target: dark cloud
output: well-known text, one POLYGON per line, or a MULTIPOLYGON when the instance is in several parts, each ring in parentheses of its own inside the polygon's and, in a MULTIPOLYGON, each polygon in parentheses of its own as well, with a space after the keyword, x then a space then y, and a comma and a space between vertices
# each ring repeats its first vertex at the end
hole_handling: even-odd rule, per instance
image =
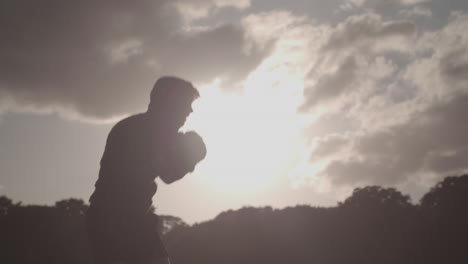
POLYGON ((174 1, 163 0, 119 1, 93 1, 89 0, 70 2, 55 0, 36 1, 26 0, 17 1, 4 1, 0 2, 1 31, 0 54, 0 92, 18 107, 26 107, 30 109, 62 109, 92 118, 108 118, 113 116, 142 110, 148 101, 148 94, 156 78, 164 74, 179 75, 194 82, 208 81, 215 77, 224 77, 234 82, 240 79, 258 64, 264 54, 253 48, 248 56, 243 50, 246 41, 243 29, 239 26, 227 25, 196 31, 186 32, 182 31, 183 17, 174 6, 174 1))
POLYGON ((441 174, 448 175, 448 174, 457 173, 468 170, 467 162, 468 158, 468 146, 465 146, 466 148, 456 152, 441 153, 429 155, 426 160, 426 165, 428 170, 441 174))
POLYGON ((440 59, 439 63, 440 71, 442 76, 446 81, 451 83, 456 82, 463 82, 463 84, 467 84, 468 80, 468 48, 464 47, 452 51, 440 59))
MULTIPOLYGON (((195 34, 181 35, 175 39, 173 49, 179 53, 175 54, 161 54, 162 61, 167 62, 165 66, 167 72, 178 75, 185 76, 191 80, 208 80, 216 76, 227 78, 231 84, 244 78, 260 61, 268 52, 268 48, 262 51, 254 49, 248 54, 241 53, 246 41, 243 28, 232 25, 224 25, 208 31, 200 32, 195 34)), ((226 86, 225 90, 231 90, 233 87, 226 86)))
POLYGON ((462 171, 468 169, 468 164, 464 163, 468 147, 468 123, 466 119, 468 112, 468 95, 464 94, 451 101, 436 104, 423 113, 415 115, 413 119, 406 123, 392 127, 383 131, 365 134, 354 139, 353 156, 348 160, 337 160, 331 163, 325 171, 333 183, 339 185, 368 184, 393 185, 404 182, 410 177, 419 172, 435 172, 444 176, 449 173, 462 171))
POLYGON ((324 114, 306 129, 304 131, 304 135, 307 139, 312 140, 315 138, 321 138, 325 137, 330 134, 343 134, 354 131, 358 129, 360 125, 359 121, 349 116, 345 115, 341 112, 328 112, 324 114))
POLYGON ((325 158, 331 155, 335 155, 343 149, 350 140, 345 136, 338 134, 332 134, 328 136, 327 136, 319 141, 316 148, 313 151, 310 158, 311 162, 313 162, 317 160, 325 158))
POLYGON ((356 59, 351 56, 346 58, 336 71, 334 73, 326 75, 319 79, 318 83, 314 86, 305 88, 304 93, 305 100, 304 104, 300 107, 299 111, 305 111, 307 110, 319 102, 326 101, 335 97, 345 92, 349 88, 351 87, 356 77, 357 66, 356 59))

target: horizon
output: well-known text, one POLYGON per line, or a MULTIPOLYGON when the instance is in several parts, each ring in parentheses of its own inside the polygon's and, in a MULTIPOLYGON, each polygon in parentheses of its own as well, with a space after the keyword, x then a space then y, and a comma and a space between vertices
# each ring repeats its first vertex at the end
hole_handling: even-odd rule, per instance
MULTIPOLYGON (((254 206, 246 204, 236 208, 228 208, 211 218, 196 222, 190 222, 176 215, 167 215, 158 213, 158 208, 153 207, 156 214, 164 217, 171 216, 178 217, 185 223, 191 226, 215 220, 219 216, 225 213, 232 212, 236 212, 251 208, 260 209, 270 208, 274 211, 279 211, 291 208, 302 207, 329 209, 338 208, 351 198, 357 192, 368 189, 371 189, 375 187, 381 191, 395 190, 403 196, 408 198, 408 203, 414 206, 422 206, 424 196, 428 195, 433 190, 439 188, 444 181, 451 179, 459 179, 468 177, 468 173, 464 175, 448 175, 444 177, 421 196, 419 200, 416 200, 408 194, 403 193, 398 189, 391 187, 384 187, 376 185, 369 185, 355 188, 351 194, 348 197, 344 197, 341 201, 337 201, 336 204, 324 205, 323 206, 310 204, 301 204, 289 205, 282 207, 276 207, 269 205, 264 205, 254 206)), ((0 198, 4 197, 5 198, 11 200, 13 206, 18 206, 27 207, 31 206, 48 207, 56 207, 59 202, 68 202, 71 200, 81 201, 85 206, 89 207, 89 202, 84 200, 81 198, 70 197, 56 201, 50 204, 26 204, 21 201, 15 201, 4 195, 0 195, 0 198)))

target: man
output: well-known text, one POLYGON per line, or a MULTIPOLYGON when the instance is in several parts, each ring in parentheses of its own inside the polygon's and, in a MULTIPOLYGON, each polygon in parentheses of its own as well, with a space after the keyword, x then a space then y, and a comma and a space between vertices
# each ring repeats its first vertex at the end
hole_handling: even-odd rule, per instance
POLYGON ((131 116, 117 123, 109 133, 105 149, 100 165, 99 177, 95 185, 95 190, 90 199, 90 207, 87 214, 87 228, 94 257, 95 264, 125 263, 132 264, 150 264, 169 263, 168 255, 156 230, 157 218, 151 211, 152 198, 157 189, 155 178, 159 176, 163 182, 168 184, 180 179, 194 170, 195 165, 205 157, 206 149, 201 137, 194 132, 180 133, 178 131, 192 111, 191 104, 200 95, 190 82, 174 77, 162 77, 155 84, 151 93, 151 99, 147 112, 131 116))

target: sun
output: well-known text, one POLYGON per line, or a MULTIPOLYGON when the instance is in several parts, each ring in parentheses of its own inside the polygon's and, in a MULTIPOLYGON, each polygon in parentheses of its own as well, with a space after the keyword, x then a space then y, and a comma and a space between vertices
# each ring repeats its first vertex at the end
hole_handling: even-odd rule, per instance
MULTIPOLYGON (((193 104, 194 111, 189 117, 183 130, 195 130, 203 137, 208 151, 206 158, 197 166, 195 174, 212 187, 222 191, 239 193, 254 192, 270 188, 280 176, 286 176, 299 149, 303 145, 299 136, 301 123, 296 111, 297 99, 293 94, 288 97, 280 87, 270 86, 277 90, 262 93, 258 86, 251 90, 247 84, 245 90, 240 94, 226 93, 219 87, 219 82, 215 81, 211 84, 199 87, 201 96, 193 104)), ((258 82, 252 82, 251 85, 258 85, 258 82)))

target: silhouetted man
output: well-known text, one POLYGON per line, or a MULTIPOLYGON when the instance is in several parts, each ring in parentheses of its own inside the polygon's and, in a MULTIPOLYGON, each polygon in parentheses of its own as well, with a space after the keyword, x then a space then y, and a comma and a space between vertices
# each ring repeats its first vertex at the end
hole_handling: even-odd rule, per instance
POLYGON ((96 264, 124 263, 135 264, 152 263, 150 264, 169 263, 168 254, 162 243, 157 231, 157 217, 151 212, 152 198, 158 188, 154 180, 158 175, 163 181, 168 184, 180 179, 194 170, 195 165, 205 157, 206 149, 201 137, 194 132, 178 133, 179 128, 184 124, 187 117, 192 111, 191 104, 199 95, 191 83, 175 77, 162 77, 155 84, 151 93, 151 100, 147 112, 131 116, 117 123, 109 133, 104 153, 102 157, 98 180, 95 185, 95 190, 90 199, 90 207, 87 214, 87 228, 96 264))

